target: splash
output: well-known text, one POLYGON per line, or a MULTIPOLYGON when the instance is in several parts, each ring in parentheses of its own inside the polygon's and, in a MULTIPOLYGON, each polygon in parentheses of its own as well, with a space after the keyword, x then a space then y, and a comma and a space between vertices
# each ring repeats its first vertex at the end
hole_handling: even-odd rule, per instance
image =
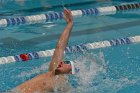
POLYGON ((86 54, 86 56, 82 57, 78 57, 80 58, 76 59, 77 65, 76 63, 76 68, 80 68, 80 70, 78 74, 76 75, 79 79, 79 85, 85 86, 88 87, 92 81, 96 76, 97 75, 101 72, 106 72, 104 66, 105 68, 105 63, 103 54, 101 53, 98 54, 100 55, 86 54))
POLYGON ((87 53, 83 56, 78 57, 75 61, 76 61, 76 68, 80 69, 80 71, 74 76, 77 78, 78 84, 77 83, 78 87, 76 89, 72 89, 71 91, 75 90, 76 92, 80 91, 78 92, 82 92, 84 88, 85 91, 85 88, 90 88, 93 82, 93 81, 96 77, 97 76, 102 73, 106 73, 106 64, 104 58, 104 56, 102 52, 99 52, 99 54, 87 53))
POLYGON ((127 77, 127 76, 116 79, 111 78, 113 77, 108 77, 105 75, 109 73, 107 72, 108 68, 108 62, 105 61, 104 54, 101 52, 97 53, 99 54, 87 53, 85 54, 87 55, 81 56, 75 60, 77 63, 77 67, 80 68, 80 71, 76 76, 78 82, 78 86, 75 88, 71 89, 68 93, 106 93, 104 92, 111 93, 116 93, 122 89, 126 87, 131 86, 135 84, 140 81, 139 77, 136 77, 130 80, 129 78, 133 76, 127 77))

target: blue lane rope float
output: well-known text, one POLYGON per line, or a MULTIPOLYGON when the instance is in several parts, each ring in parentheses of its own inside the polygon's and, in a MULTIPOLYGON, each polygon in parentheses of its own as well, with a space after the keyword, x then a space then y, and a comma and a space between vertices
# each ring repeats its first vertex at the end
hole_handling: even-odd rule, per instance
MULTIPOLYGON (((56 20, 64 18, 63 17, 63 12, 56 12, 50 11, 52 12, 48 12, 44 14, 35 15, 27 16, 22 16, 11 18, 1 19, 0 22, 0 27, 4 27, 17 25, 26 24, 42 23, 44 22, 56 20)), ((72 13, 73 16, 77 16, 92 15, 103 15, 116 14, 117 11, 127 10, 140 8, 140 3, 135 3, 131 4, 122 5, 112 6, 103 7, 93 8, 87 9, 77 10, 73 10, 72 13)))
MULTIPOLYGON (((78 45, 66 47, 65 51, 64 52, 65 54, 69 53, 80 52, 87 51, 93 49, 101 48, 110 47, 117 46, 121 45, 132 44, 140 42, 140 36, 135 36, 133 37, 128 37, 117 39, 102 41, 90 43, 78 45)), ((11 56, 3 57, 0 58, 0 64, 3 64, 15 62, 19 62, 26 61, 34 59, 38 59, 42 57, 48 57, 53 55, 55 49, 51 49, 53 50, 48 50, 35 52, 23 54, 11 56)))

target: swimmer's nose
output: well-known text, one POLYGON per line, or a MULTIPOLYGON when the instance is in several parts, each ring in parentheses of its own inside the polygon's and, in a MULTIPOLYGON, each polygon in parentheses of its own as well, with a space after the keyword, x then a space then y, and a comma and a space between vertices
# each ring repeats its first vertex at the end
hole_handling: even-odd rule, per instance
POLYGON ((61 67, 61 64, 59 64, 58 67, 61 67))
POLYGON ((59 67, 57 68, 62 67, 63 62, 59 62, 61 63, 57 66, 59 67))
POLYGON ((58 67, 62 67, 62 62, 60 62, 60 65, 59 63, 58 67))

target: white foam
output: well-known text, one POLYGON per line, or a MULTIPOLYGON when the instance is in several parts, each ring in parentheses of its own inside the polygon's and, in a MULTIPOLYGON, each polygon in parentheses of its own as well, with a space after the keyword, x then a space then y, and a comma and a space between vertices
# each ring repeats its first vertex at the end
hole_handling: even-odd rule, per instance
POLYGON ((107 64, 109 63, 105 62, 104 54, 101 52, 98 53, 100 54, 95 54, 91 53, 91 54, 89 53, 85 55, 87 56, 82 57, 78 57, 80 58, 76 59, 78 66, 81 69, 77 76, 79 79, 79 81, 78 81, 80 85, 75 89, 73 89, 67 93, 104 93, 105 90, 108 93, 115 93, 126 87, 133 85, 140 81, 139 77, 135 77, 134 75, 132 80, 128 79, 133 76, 128 76, 127 76, 115 79, 108 77, 103 78, 103 76, 101 75, 107 74, 107 64), (89 67, 88 65, 87 67, 87 63, 90 63, 89 67))
POLYGON ((105 62, 104 60, 103 53, 99 53, 98 57, 96 54, 96 56, 93 54, 88 53, 87 55, 86 53, 86 56, 79 58, 75 60, 76 62, 75 66, 77 67, 75 68, 80 68, 80 70, 78 74, 76 75, 79 79, 79 84, 82 86, 87 86, 85 87, 89 86, 89 85, 92 81, 94 78, 95 77, 101 72, 105 72, 105 67, 104 69, 105 62), (97 57, 99 58, 96 58, 97 57))

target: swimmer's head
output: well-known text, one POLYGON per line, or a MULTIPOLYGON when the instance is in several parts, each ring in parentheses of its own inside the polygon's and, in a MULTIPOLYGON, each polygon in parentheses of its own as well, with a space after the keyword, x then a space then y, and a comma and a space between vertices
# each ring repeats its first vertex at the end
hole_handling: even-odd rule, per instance
POLYGON ((72 61, 62 61, 64 62, 60 62, 58 65, 58 66, 55 71, 56 74, 75 74, 75 69, 74 62, 72 61))

